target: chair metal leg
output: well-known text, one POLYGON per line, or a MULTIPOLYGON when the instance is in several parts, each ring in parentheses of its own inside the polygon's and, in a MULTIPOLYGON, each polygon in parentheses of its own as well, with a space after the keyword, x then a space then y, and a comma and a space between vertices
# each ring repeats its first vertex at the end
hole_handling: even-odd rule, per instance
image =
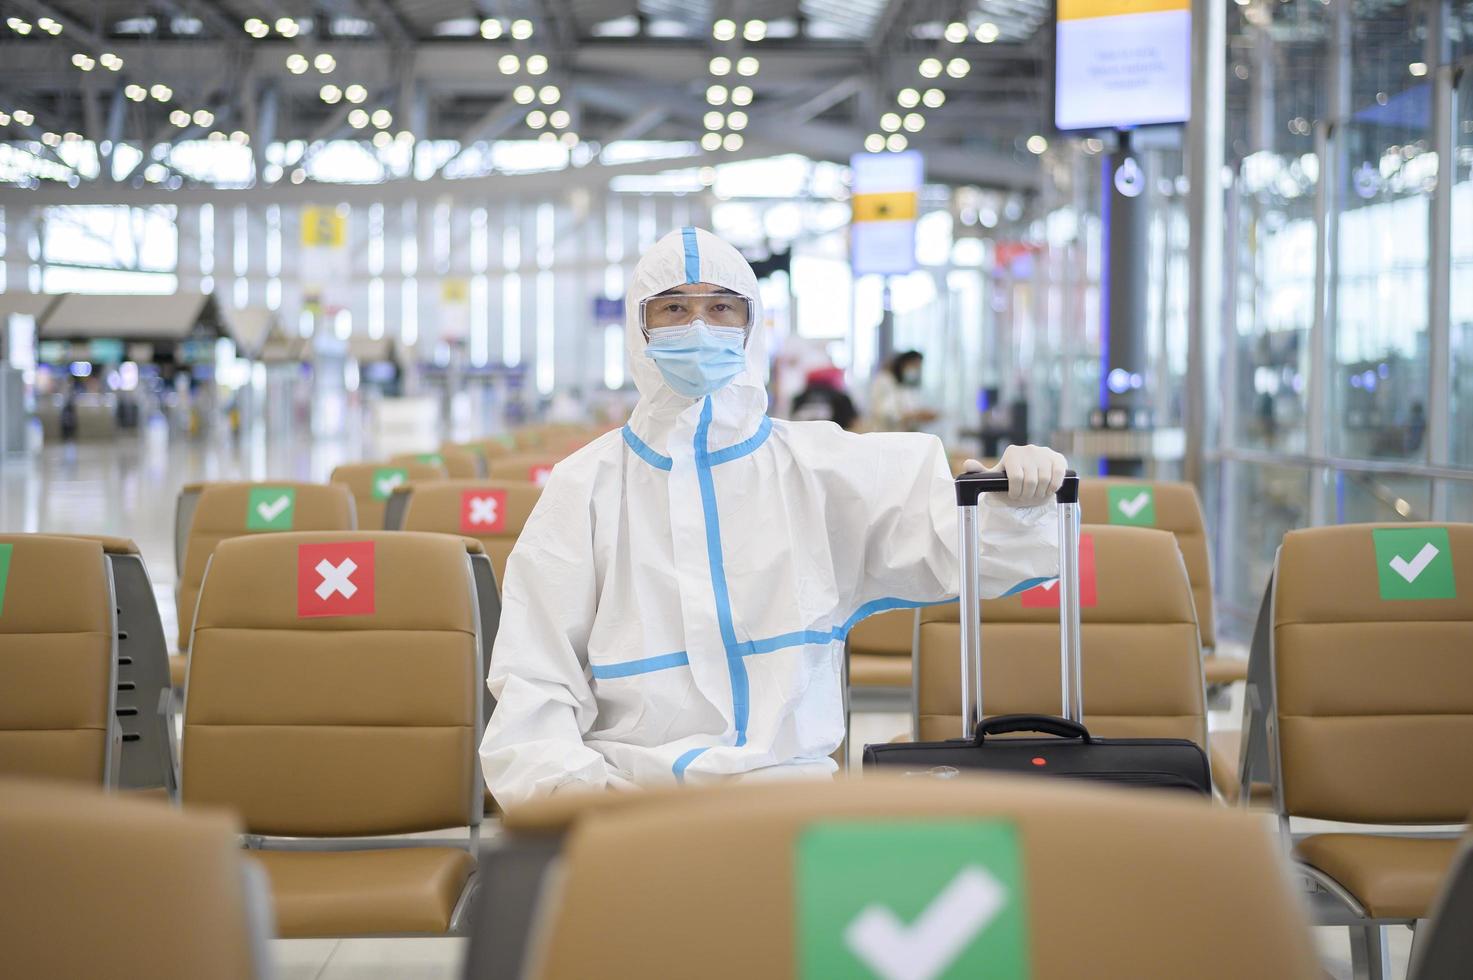
POLYGON ((1414 965, 1418 963, 1419 949, 1426 941, 1431 934, 1431 920, 1427 918, 1417 919, 1411 927, 1412 931, 1412 939, 1408 959, 1408 980, 1417 980, 1412 972, 1414 965))
POLYGON ((1385 926, 1374 924, 1349 927, 1351 949, 1352 977, 1356 980, 1390 980, 1389 946, 1385 932, 1385 926))

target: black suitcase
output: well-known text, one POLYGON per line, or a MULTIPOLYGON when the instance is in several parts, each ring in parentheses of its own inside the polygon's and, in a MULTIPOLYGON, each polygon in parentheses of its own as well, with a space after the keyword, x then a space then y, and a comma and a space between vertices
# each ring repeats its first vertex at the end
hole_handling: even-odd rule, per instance
POLYGON ((1079 532, 1078 476, 1070 472, 1057 496, 1059 513, 1061 669, 1064 717, 1037 715, 1007 715, 981 720, 982 688, 980 626, 978 501, 982 493, 1007 491, 1007 477, 1001 474, 965 473, 955 481, 960 511, 962 738, 944 741, 866 745, 863 754, 863 767, 899 767, 911 774, 945 777, 967 770, 1031 773, 1108 783, 1178 789, 1210 796, 1212 787, 1207 758, 1196 742, 1179 739, 1106 739, 1092 736, 1083 724, 1078 544, 1079 532), (1021 732, 1038 732, 1048 738, 1006 738, 988 737, 1021 732))

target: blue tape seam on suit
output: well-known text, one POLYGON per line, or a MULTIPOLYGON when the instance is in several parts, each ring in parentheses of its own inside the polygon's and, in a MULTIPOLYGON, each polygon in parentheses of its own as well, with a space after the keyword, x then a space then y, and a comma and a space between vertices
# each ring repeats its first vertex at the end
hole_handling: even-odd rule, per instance
POLYGON ((697 283, 701 281, 699 252, 696 231, 695 227, 687 226, 682 229, 682 236, 684 248, 684 255, 686 283, 697 283))

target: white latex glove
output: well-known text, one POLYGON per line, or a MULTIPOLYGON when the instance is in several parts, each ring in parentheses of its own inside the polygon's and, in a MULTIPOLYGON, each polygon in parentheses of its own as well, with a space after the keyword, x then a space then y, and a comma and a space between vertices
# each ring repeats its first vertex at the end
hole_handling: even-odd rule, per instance
POLYGON ((1031 445, 1011 445, 1004 452, 997 466, 990 470, 977 460, 968 458, 964 463, 964 472, 1005 472, 1009 482, 1007 502, 1014 507, 1037 506, 1050 501, 1061 487, 1067 471, 1067 461, 1063 455, 1049 448, 1031 445))

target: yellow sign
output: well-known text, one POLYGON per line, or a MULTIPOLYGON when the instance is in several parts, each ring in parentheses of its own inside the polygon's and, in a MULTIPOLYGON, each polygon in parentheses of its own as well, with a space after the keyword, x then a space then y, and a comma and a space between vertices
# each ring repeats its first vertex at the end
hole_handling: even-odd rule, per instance
POLYGON ((332 207, 307 206, 301 210, 301 227, 302 243, 303 247, 321 247, 339 249, 347 246, 347 215, 332 207))
POLYGON ((913 192, 878 193, 856 194, 852 197, 853 222, 884 221, 914 221, 917 216, 917 194, 913 192))
POLYGON ((468 281, 463 278, 443 278, 440 283, 441 302, 447 304, 466 304, 468 300, 468 281))
POLYGON ((1058 0, 1058 20, 1071 20, 1176 11, 1186 11, 1190 9, 1190 0, 1058 0))

